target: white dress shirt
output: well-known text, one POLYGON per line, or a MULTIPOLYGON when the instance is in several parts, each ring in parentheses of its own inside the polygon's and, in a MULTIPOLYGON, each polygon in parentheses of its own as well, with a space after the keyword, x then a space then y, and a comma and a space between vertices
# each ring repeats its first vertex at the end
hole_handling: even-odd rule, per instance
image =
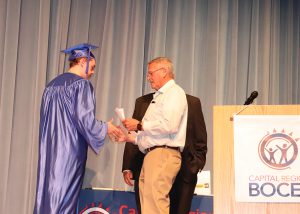
POLYGON ((172 147, 180 147, 181 151, 182 151, 185 144, 186 137, 187 119, 188 107, 186 98, 186 94, 182 88, 176 84, 174 80, 170 80, 153 95, 153 99, 148 108, 142 121, 143 125, 143 131, 139 131, 137 135, 136 142, 141 152, 145 153, 145 149, 155 146, 162 145, 166 145, 172 147))

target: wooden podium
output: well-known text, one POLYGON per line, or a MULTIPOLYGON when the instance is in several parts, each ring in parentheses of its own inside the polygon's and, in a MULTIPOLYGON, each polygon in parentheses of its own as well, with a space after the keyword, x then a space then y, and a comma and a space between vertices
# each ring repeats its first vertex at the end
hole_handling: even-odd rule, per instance
MULTIPOLYGON (((234 162, 233 124, 232 117, 234 114, 246 107, 244 106, 214 106, 213 117, 213 182, 214 210, 214 214, 281 214, 285 213, 292 214, 300 214, 300 203, 270 203, 236 202, 235 197, 235 185, 234 162)), ((300 115, 300 105, 251 105, 239 113, 239 115, 300 115)))

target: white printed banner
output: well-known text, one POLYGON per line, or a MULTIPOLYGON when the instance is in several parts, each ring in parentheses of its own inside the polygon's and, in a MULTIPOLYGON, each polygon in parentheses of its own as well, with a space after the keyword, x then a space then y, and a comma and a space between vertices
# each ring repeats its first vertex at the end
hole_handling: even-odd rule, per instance
POLYGON ((235 175, 235 191, 236 201, 241 202, 289 202, 291 203, 300 202, 300 157, 298 148, 300 140, 300 115, 270 115, 266 116, 248 115, 239 115, 234 117, 234 153, 235 175))

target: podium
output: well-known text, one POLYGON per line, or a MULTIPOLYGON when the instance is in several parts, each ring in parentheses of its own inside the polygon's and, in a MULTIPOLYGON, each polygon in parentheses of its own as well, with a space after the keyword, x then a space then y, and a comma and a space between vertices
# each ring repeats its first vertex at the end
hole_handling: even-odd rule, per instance
POLYGON ((237 202, 235 199, 235 183, 234 160, 234 144, 233 121, 232 116, 237 112, 241 111, 239 115, 300 115, 300 105, 252 105, 250 106, 214 106, 213 115, 213 180, 214 210, 214 214, 281 214, 283 213, 296 214, 300 213, 300 203, 278 203, 262 202, 258 203, 250 202, 237 202), (243 111, 242 109, 246 107, 243 111))

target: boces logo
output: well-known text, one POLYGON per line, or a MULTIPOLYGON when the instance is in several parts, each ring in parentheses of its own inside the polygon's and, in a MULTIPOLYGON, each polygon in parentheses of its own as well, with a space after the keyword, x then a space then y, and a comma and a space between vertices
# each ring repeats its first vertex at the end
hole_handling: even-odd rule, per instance
POLYGON ((93 204, 92 202, 91 206, 86 205, 85 208, 84 208, 78 213, 81 214, 93 214, 91 213, 96 214, 109 214, 110 207, 109 209, 109 207, 105 209, 103 207, 102 203, 98 203, 100 204, 97 206, 96 206, 93 201, 93 204))
POLYGON ((286 134, 284 129, 281 133, 278 133, 274 128, 273 133, 267 133, 267 135, 262 138, 259 144, 258 150, 259 156, 262 162, 269 167, 273 169, 279 170, 283 170, 289 168, 291 164, 295 161, 298 155, 298 151, 297 142, 300 138, 293 139, 292 134, 294 133, 286 134))
POLYGON ((109 212, 99 207, 91 207, 93 208, 89 208, 85 210, 82 212, 80 213, 83 214, 92 214, 90 213, 97 214, 109 214, 109 212))
POLYGON ((86 204, 85 207, 80 210, 79 214, 122 214, 137 214, 137 210, 134 208, 132 208, 132 204, 123 204, 122 199, 118 198, 115 202, 111 201, 109 202, 110 204, 110 206, 106 207, 105 208, 101 202, 97 205, 98 201, 95 205, 95 201, 90 204, 86 204))

